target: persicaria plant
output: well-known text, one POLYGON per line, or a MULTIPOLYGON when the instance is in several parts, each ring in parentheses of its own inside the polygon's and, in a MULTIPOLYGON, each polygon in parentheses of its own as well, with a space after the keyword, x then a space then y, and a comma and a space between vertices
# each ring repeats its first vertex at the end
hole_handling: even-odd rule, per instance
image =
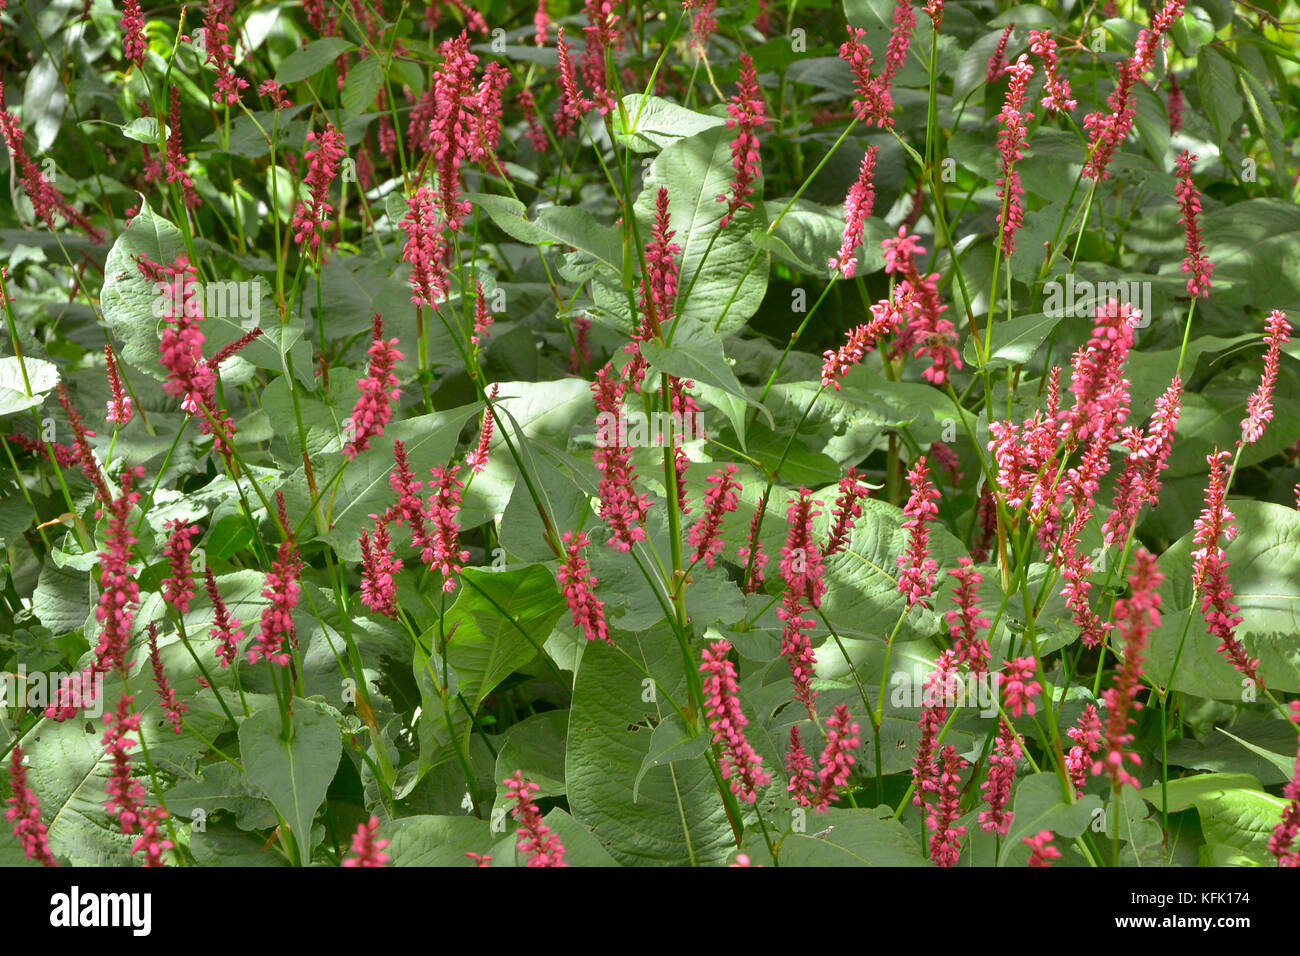
POLYGON ((847 0, 842 4, 313 2, 272 8, 215 1, 197 5, 10 6, 0 14, 0 126, 8 151, 0 295, 7 333, 0 362, 0 649, 5 816, 0 863, 379 866, 824 865, 1012 866, 1295 865, 1300 861, 1300 355, 1293 332, 1300 291, 1293 4, 1011 4, 847 0))

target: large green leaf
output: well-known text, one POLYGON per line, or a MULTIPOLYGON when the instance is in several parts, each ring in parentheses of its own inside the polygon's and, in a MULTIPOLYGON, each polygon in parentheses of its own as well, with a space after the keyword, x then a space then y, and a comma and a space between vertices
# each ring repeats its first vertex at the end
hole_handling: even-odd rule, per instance
POLYGON ((489 693, 515 670, 528 663, 540 649, 565 608, 553 574, 541 564, 498 572, 467 568, 461 574, 462 589, 444 622, 445 633, 450 635, 446 651, 449 663, 455 669, 462 695, 476 712, 489 693))
POLYGON ((1094 812, 1102 807, 1098 796, 1088 795, 1074 803, 1068 803, 1063 795, 1061 782, 1056 774, 1043 772, 1029 775, 1021 780, 1017 786, 1014 800, 1012 822, 1007 836, 1003 839, 999 863, 1005 862, 1016 849, 1022 847, 1021 838, 1035 835, 1044 830, 1050 830, 1060 837, 1071 839, 1082 834, 1092 821, 1094 812))
POLYGON ((0 415, 7 415, 40 406, 44 400, 44 396, 58 384, 60 377, 58 368, 52 363, 41 359, 7 356, 0 359, 0 415))
POLYGON ((282 86, 310 78, 333 62, 342 54, 355 48, 354 44, 337 37, 328 37, 313 41, 303 48, 292 53, 281 62, 275 74, 275 82, 282 86))
MULTIPOLYGON (((643 701, 645 675, 628 657, 602 643, 587 646, 576 679, 570 718, 566 772, 570 808, 576 819, 595 832, 604 847, 623 865, 651 864, 655 865, 722 864, 734 846, 720 796, 704 759, 676 762, 647 774, 640 783, 637 802, 630 801, 630 793, 651 746, 652 734, 645 721, 665 719, 671 706, 660 697, 657 701, 643 701)), ((675 665, 680 675, 680 652, 669 634, 619 635, 622 646, 653 673, 675 665)))
POLYGON ((1214 127, 1219 145, 1225 143, 1243 109, 1243 99, 1237 88, 1236 78, 1232 66, 1222 55, 1212 48, 1201 49, 1197 60, 1196 79, 1202 105, 1214 127))
POLYGON ((778 856, 782 866, 925 866, 926 861, 921 849, 912 835, 884 806, 872 809, 855 809, 833 808, 810 819, 809 826, 815 833, 794 833, 781 840, 778 856))
POLYGON ((386 851, 393 866, 474 866, 464 855, 468 851, 486 853, 491 845, 491 835, 488 821, 469 816, 461 817, 419 815, 400 819, 385 827, 384 832, 390 844, 386 851))
POLYGON ((619 140, 636 152, 651 152, 707 129, 724 125, 726 118, 700 113, 655 96, 644 96, 640 94, 628 94, 623 97, 623 107, 626 112, 627 128, 623 124, 623 113, 613 113, 613 129, 619 140))
POLYGON ((1256 789, 1230 789, 1202 794, 1195 800, 1206 842, 1202 852, 1202 862, 1223 858, 1225 847, 1234 851, 1238 864, 1273 865, 1275 860, 1268 848, 1269 840, 1289 802, 1256 789))
MULTIPOLYGON (((677 313, 728 335, 738 329, 757 311, 767 289, 768 253, 760 253, 748 275, 740 280, 756 251, 748 233, 767 224, 760 207, 738 210, 726 230, 719 227, 728 205, 716 197, 729 194, 733 172, 730 149, 731 132, 720 126, 674 142, 663 150, 656 159, 636 205, 642 239, 648 241, 656 207, 657 189, 668 189, 670 226, 675 233, 674 242, 680 247, 677 313)), ((762 180, 755 183, 756 192, 761 196, 762 180)))
POLYGON ((300 861, 305 863, 309 857, 311 825, 337 769, 342 749, 339 727, 332 715, 319 705, 297 697, 292 699, 292 740, 283 739, 281 716, 277 707, 264 708, 242 722, 239 731, 240 755, 249 783, 263 791, 289 826, 298 848, 300 861))

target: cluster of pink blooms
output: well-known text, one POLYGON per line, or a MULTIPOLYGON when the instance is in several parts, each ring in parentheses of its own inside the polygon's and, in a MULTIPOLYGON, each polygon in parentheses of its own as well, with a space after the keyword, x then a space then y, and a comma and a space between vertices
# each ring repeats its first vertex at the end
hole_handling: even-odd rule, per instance
POLYGON ((1015 236, 1023 221, 1021 198, 1024 194, 1019 174, 1013 165, 1022 157, 1024 147, 1028 145, 1026 139, 1028 122, 1033 118, 1033 113, 1023 110, 1027 86, 1035 70, 1025 54, 1021 54, 1015 63, 1006 69, 1012 77, 1002 110, 997 117, 1002 126, 997 138, 1001 160, 1001 174, 997 181, 997 197, 1003 201, 999 219, 1002 254, 1008 258, 1015 251, 1015 236))
POLYGON ((949 867, 956 865, 960 854, 961 838, 966 834, 966 827, 954 823, 960 816, 960 774, 968 765, 952 745, 945 745, 940 753, 938 774, 934 782, 938 798, 926 822, 931 834, 929 846, 931 860, 936 866, 949 867))
MULTIPOLYGON (((1268 842, 1268 850, 1278 861, 1278 866, 1289 867, 1300 867, 1300 848, 1292 849, 1296 837, 1300 832, 1300 748, 1298 748, 1293 776, 1283 788, 1283 797, 1289 801, 1268 842)), ((1292 715, 1291 720, 1293 724, 1300 724, 1300 700, 1291 702, 1292 715)))
POLYGON ((27 859, 37 861, 48 867, 59 866, 49 846, 47 828, 42 821, 39 801, 27 782, 24 750, 15 744, 10 754, 10 781, 12 795, 5 800, 9 807, 4 813, 7 821, 14 823, 13 834, 19 840, 27 859))
POLYGON ((856 520, 862 516, 862 506, 859 502, 869 497, 869 490, 861 481, 855 467, 849 467, 839 483, 839 492, 832 510, 831 526, 823 553, 823 557, 828 557, 842 550, 846 547, 852 533, 856 520))
POLYGON ((403 248, 403 261, 412 264, 409 280, 412 290, 412 303, 436 308, 440 300, 448 294, 449 288, 448 274, 450 250, 444 234, 444 226, 437 210, 434 192, 430 186, 421 186, 408 199, 408 210, 400 223, 406 238, 403 248))
POLYGON ((397 618, 397 600, 395 578, 402 568, 402 562, 394 553, 387 521, 380 519, 376 522, 373 545, 368 530, 363 529, 359 538, 362 560, 361 602, 371 611, 395 619, 397 618))
POLYGON ((628 552, 636 542, 645 539, 644 521, 651 499, 638 493, 635 486, 636 473, 626 441, 625 429, 620 412, 625 386, 617 377, 612 364, 597 372, 591 387, 599 415, 614 423, 613 434, 598 435, 593 460, 601 476, 598 487, 601 517, 613 533, 608 543, 617 550, 628 552))
POLYGON ((105 352, 111 396, 107 404, 105 420, 123 428, 133 418, 133 408, 131 399, 126 393, 119 373, 116 358, 111 344, 105 344, 105 352))
POLYGON ((743 728, 749 724, 740 707, 735 667, 728 658, 732 646, 726 640, 718 640, 702 651, 703 662, 699 669, 702 674, 707 719, 714 743, 721 744, 719 767, 723 779, 730 780, 731 791, 749 804, 756 801, 757 789, 770 783, 771 775, 762 768, 762 758, 747 741, 743 728))
POLYGON ((937 561, 929 556, 929 525, 938 515, 937 500, 942 496, 930 479, 926 457, 921 455, 908 472, 906 479, 912 491, 904 508, 906 519, 901 526, 908 531, 907 551, 896 559, 901 572, 896 590, 905 595, 909 609, 932 593, 938 569, 937 561))
POLYGON ((1004 707, 1013 717, 1020 717, 1023 710, 1031 716, 1035 713, 1034 698, 1041 693, 1042 687, 1034 678, 1036 662, 1033 656, 1008 660, 1000 676, 1004 707))
POLYGON ((280 525, 286 537, 278 544, 276 557, 266 578, 262 595, 271 602, 262 612, 258 641, 247 650, 249 663, 256 663, 262 658, 281 666, 287 666, 292 658, 285 647, 286 641, 296 648, 296 634, 292 616, 293 609, 297 606, 301 590, 299 580, 302 564, 284 509, 284 499, 277 490, 277 498, 280 509, 280 525))
POLYGON ((845 228, 837 255, 828 259, 829 268, 839 271, 845 278, 854 277, 857 261, 855 252, 862 243, 864 223, 871 215, 874 208, 875 193, 874 188, 874 171, 879 147, 871 146, 865 152, 859 168, 858 178, 848 191, 844 205, 845 215, 845 228))
POLYGON ((935 668, 928 677, 923 687, 922 710, 918 723, 921 733, 913 763, 912 775, 914 788, 913 804, 925 815, 929 794, 936 792, 937 769, 935 759, 938 737, 948 717, 948 703, 954 699, 956 686, 957 658, 955 652, 947 650, 940 653, 935 663, 935 668))
POLYGON ((898 235, 882 240, 886 272, 904 276, 894 289, 894 301, 907 319, 907 328, 894 342, 890 357, 896 357, 916 345, 914 355, 930 357, 931 365, 922 371, 922 378, 941 388, 948 380, 951 370, 963 368, 960 355, 956 348, 958 337, 953 323, 941 317, 947 307, 941 301, 938 290, 939 273, 934 273, 921 277, 916 266, 916 258, 924 252, 918 239, 901 226, 898 235))
POLYGON ((144 851, 144 861, 142 866, 148 868, 163 867, 163 852, 174 847, 173 841, 164 838, 160 829, 160 824, 169 817, 168 812, 159 806, 152 806, 144 812, 141 819, 141 831, 131 848, 131 855, 144 851))
POLYGON ((1061 851, 1052 845, 1053 833, 1049 830, 1044 830, 1031 837, 1024 837, 1021 842, 1030 848, 1030 853, 1028 859, 1028 867, 1050 867, 1052 859, 1060 859, 1061 851))
POLYGON ((705 494, 705 513, 688 532, 688 543, 697 550, 691 562, 704 561, 707 567, 713 567, 715 558, 724 547, 720 532, 724 516, 735 511, 738 505, 737 492, 741 490, 741 483, 735 477, 738 466, 730 463, 716 473, 707 477, 706 482, 710 487, 705 494))
POLYGON ((0 81, 0 130, 17 168, 25 191, 37 216, 53 231, 56 227, 59 216, 83 229, 94 243, 103 243, 104 233, 93 226, 87 218, 72 208, 55 186, 46 179, 23 145, 24 133, 13 114, 5 107, 4 86, 0 81))
POLYGON ((193 548, 192 538, 201 531, 196 525, 187 525, 182 519, 172 519, 165 524, 170 531, 164 553, 169 562, 171 574, 162 580, 160 587, 164 601, 182 615, 188 612, 194 593, 194 587, 191 575, 191 556, 193 548))
POLYGON ((819 758, 820 769, 815 772, 801 741, 797 726, 791 727, 790 748, 786 757, 786 766, 790 776, 788 791, 803 807, 811 807, 817 812, 825 812, 838 798, 838 789, 847 784, 855 759, 852 752, 860 746, 859 724, 851 720, 851 715, 846 705, 838 704, 827 721, 825 748, 819 758))
POLYGON ((1030 32, 1030 51, 1042 60, 1045 75, 1044 96, 1040 103, 1044 109, 1061 113, 1067 113, 1077 107, 1077 101, 1072 98, 1069 81, 1060 75, 1057 49, 1055 40, 1050 29, 1040 31, 1034 30, 1030 32))
POLYGON ((595 105, 591 100, 586 98, 578 88, 573 66, 569 53, 569 48, 564 39, 564 30, 561 26, 558 31, 557 46, 559 77, 561 92, 560 101, 553 119, 556 136, 562 138, 571 133, 582 116, 595 105))
POLYGON ((341 865, 345 867, 382 867, 391 860, 384 851, 389 845, 389 841, 379 838, 379 819, 373 815, 368 822, 360 824, 352 839, 351 851, 354 855, 344 859, 341 865))
POLYGON ((488 337, 490 328, 494 321, 491 313, 488 309, 487 302, 481 281, 476 281, 475 310, 473 328, 470 338, 471 344, 477 347, 481 344, 481 340, 488 337))
POLYGON ((143 68, 147 44, 145 33, 145 23, 139 0, 124 0, 122 16, 119 21, 119 27, 122 33, 124 56, 138 68, 143 68))
POLYGON ((370 357, 368 375, 357 380, 359 396, 351 414, 353 439, 344 449, 344 455, 350 460, 370 447, 370 439, 381 436, 392 415, 393 405, 400 397, 400 388, 394 369, 397 361, 403 359, 403 354, 397 349, 398 341, 396 337, 387 340, 383 339, 383 320, 377 312, 373 317, 372 342, 368 352, 370 357))
POLYGON ((148 638, 150 662, 162 707, 172 725, 175 734, 181 734, 182 714, 189 709, 187 705, 177 699, 175 690, 169 683, 166 676, 158 647, 156 626, 151 622, 148 627, 148 638))
POLYGON ((343 135, 329 122, 320 134, 313 131, 307 133, 308 148, 305 156, 308 168, 304 181, 309 190, 309 199, 297 205, 293 218, 294 241, 314 259, 319 259, 319 248, 322 238, 331 226, 330 217, 333 207, 329 200, 330 186, 338 174, 340 162, 346 154, 343 135))
POLYGON ((469 559, 469 551, 460 548, 458 512, 460 508, 464 486, 456 477, 460 465, 452 465, 449 469, 438 465, 432 468, 429 489, 432 493, 428 500, 428 516, 433 526, 431 540, 421 553, 425 564, 438 570, 443 576, 442 590, 447 593, 455 589, 458 575, 464 562, 469 559))
POLYGON ((1076 726, 1068 730, 1067 735, 1075 742, 1066 755, 1066 769, 1080 797, 1090 773, 1094 755, 1100 746, 1102 735, 1102 724, 1094 704, 1088 703, 1084 708, 1076 726))
POLYGON ((538 0, 537 6, 534 16, 534 39, 535 45, 542 47, 546 46, 548 41, 548 29, 550 20, 546 5, 546 0, 538 0))
POLYGON ((210 567, 205 567, 205 586, 214 610, 214 621, 210 633, 211 638, 217 642, 216 655, 223 669, 230 666, 234 661, 238 653, 238 645, 244 638, 240 620, 231 616, 221 596, 214 572, 210 567))
POLYGON ((1159 625, 1161 600, 1157 590, 1163 579, 1153 554, 1139 546, 1134 555, 1130 580, 1130 597, 1115 602, 1114 616, 1123 640, 1123 661, 1114 685, 1103 692, 1102 698, 1106 709, 1106 718, 1103 735, 1105 755, 1093 763, 1092 774, 1098 775, 1104 772, 1111 778, 1113 788, 1117 790, 1126 783, 1138 788, 1139 782, 1125 768, 1125 759, 1140 766, 1140 757, 1124 750, 1135 738, 1127 729, 1135 721, 1130 712, 1143 708, 1137 697, 1140 690, 1146 644, 1149 634, 1159 625))
POLYGON ((986 638, 980 635, 980 629, 989 627, 990 620, 983 616, 977 603, 979 585, 982 581, 982 575, 972 567, 972 559, 964 556, 959 559, 960 568, 948 570, 949 575, 956 579, 957 583, 952 592, 957 607, 945 613, 958 662, 967 664, 971 671, 977 675, 987 672, 991 652, 986 638))
POLYGON ((128 750, 136 744, 125 735, 130 732, 139 732, 140 716, 130 711, 133 697, 124 692, 120 697, 115 713, 103 715, 107 729, 101 742, 111 766, 106 788, 107 795, 106 810, 110 817, 116 816, 122 833, 129 835, 134 833, 137 825, 141 822, 144 809, 143 803, 146 793, 144 786, 132 776, 128 750))
POLYGON ((1184 99, 1175 74, 1171 72, 1169 93, 1166 107, 1168 116, 1171 135, 1178 132, 1182 129, 1183 119, 1184 99))
POLYGON ((737 92, 728 104, 727 109, 730 116, 725 128, 737 130, 731 145, 732 163, 734 171, 730 196, 719 194, 716 201, 727 202, 727 210, 720 221, 719 228, 725 229, 738 209, 754 208, 750 198, 754 191, 754 186, 760 175, 759 141, 755 131, 765 126, 768 121, 752 58, 744 52, 740 56, 740 72, 737 92))
POLYGON ((1233 589, 1227 578, 1228 561, 1224 549, 1218 545, 1221 538, 1226 545, 1236 535, 1234 516, 1225 503, 1228 480, 1225 464, 1231 456, 1227 451, 1216 451, 1207 457, 1210 473, 1202 511, 1194 523, 1193 542, 1197 547, 1190 552, 1193 565, 1192 584, 1201 597, 1201 606, 1208 632, 1221 641, 1218 651, 1226 656, 1236 669, 1259 687, 1263 686, 1258 673, 1258 659, 1250 658, 1244 645, 1236 636, 1236 628, 1243 621, 1233 600, 1233 589))
POLYGON ((1112 510, 1104 523, 1103 543, 1107 545, 1124 541, 1146 502, 1155 502, 1160 488, 1160 472, 1167 468, 1181 407, 1182 381, 1176 375, 1168 388, 1157 400, 1150 424, 1145 430, 1125 428, 1121 434, 1129 451, 1123 471, 1115 483, 1112 510))
MULTIPOLYGON (((88 437, 93 437, 95 432, 87 430, 79 413, 72 404, 64 385, 61 381, 56 390, 57 399, 67 415, 74 438, 75 453, 67 455, 65 460, 60 460, 57 443, 53 443, 57 463, 61 468, 75 462, 79 463, 84 474, 95 490, 97 499, 104 504, 111 502, 113 498, 88 441, 88 437)), ((23 447, 29 447, 19 436, 10 436, 23 447)), ((44 449, 40 442, 33 442, 29 450, 44 449)))
POLYGON ((492 410, 491 402, 497 397, 499 390, 499 385, 495 382, 487 392, 488 402, 484 410, 480 431, 479 441, 475 449, 466 455, 466 464, 474 474, 481 474, 487 467, 489 459, 489 451, 494 429, 495 414, 492 410))
POLYGON ((568 865, 564 862, 565 849, 559 838, 543 821, 542 813, 531 796, 541 788, 537 783, 525 780, 521 770, 504 781, 508 798, 516 802, 511 812, 518 824, 516 835, 516 844, 518 852, 528 855, 528 867, 559 867, 568 865))
POLYGON ((1134 90, 1154 61, 1156 51, 1163 37, 1172 27, 1181 15, 1185 0, 1170 0, 1152 19, 1151 27, 1141 31, 1136 42, 1133 56, 1121 63, 1116 87, 1107 99, 1106 109, 1088 114, 1084 120, 1084 128, 1090 133, 1089 156, 1084 168, 1084 175, 1096 181, 1107 178, 1110 160, 1129 134, 1135 121, 1134 90))
POLYGON ((645 274, 641 282, 639 303, 642 321, 623 350, 632 357, 625 372, 628 381, 638 390, 645 374, 646 362, 640 351, 639 344, 660 336, 661 327, 672 321, 678 288, 678 267, 675 256, 682 248, 672 241, 676 233, 670 227, 669 196, 667 188, 661 186, 656 192, 656 209, 651 238, 645 247, 645 274))
POLYGON ((565 549, 565 562, 557 570, 557 577, 571 612, 572 622, 575 626, 581 626, 588 640, 601 640, 612 645, 604 610, 604 603, 595 596, 595 587, 600 583, 582 554, 582 549, 588 546, 589 540, 583 531, 565 533, 562 538, 565 549))
POLYGON ((962 475, 960 459, 955 451, 945 442, 937 440, 931 443, 930 454, 941 468, 947 473, 950 483, 955 487, 959 485, 962 475))
POLYGON ((204 26, 204 36, 208 54, 205 62, 213 64, 218 72, 215 84, 218 94, 215 99, 228 105, 239 103, 240 91, 248 86, 247 81, 235 75, 232 64, 234 48, 230 41, 230 20, 235 8, 235 0, 209 0, 204 26))
POLYGON ((100 599, 95 615, 101 627, 96 653, 95 670, 102 673, 112 670, 125 671, 129 663, 126 659, 129 652, 135 612, 139 604, 139 586, 136 576, 136 568, 131 563, 132 550, 136 540, 132 523, 128 520, 131 509, 141 495, 132 488, 136 479, 143 476, 143 469, 127 468, 121 472, 121 493, 97 511, 97 517, 108 517, 105 535, 105 549, 99 553, 100 577, 100 599))
POLYGON ((1006 56, 1006 49, 1008 41, 1015 27, 1015 22, 1009 22, 1004 28, 993 53, 987 61, 986 76, 986 83, 991 84, 1007 71, 1006 56))
POLYGON ((813 539, 812 519, 822 514, 816 508, 809 489, 801 488, 787 509, 788 531, 786 541, 781 550, 780 568, 785 586, 781 606, 776 614, 783 623, 781 653, 790 666, 796 700, 806 705, 811 719, 816 719, 815 700, 816 693, 811 687, 811 680, 814 675, 815 657, 808 632, 815 622, 802 616, 809 607, 817 608, 826 590, 822 555, 813 539))
POLYGON ((746 541, 737 548, 738 559, 746 564, 745 578, 741 589, 746 593, 754 593, 764 580, 764 572, 768 559, 762 545, 760 531, 767 497, 764 497, 754 512, 746 541))
POLYGON ((1185 151, 1177 158, 1178 180, 1175 190, 1181 212, 1179 223, 1185 226, 1186 255, 1181 270, 1186 274, 1190 273, 1187 285, 1188 293, 1194 297, 1208 297, 1212 285, 1210 279, 1214 266, 1205 256, 1205 249, 1199 225, 1199 217, 1201 210, 1201 200, 1192 178, 1192 164, 1197 160, 1197 156, 1185 151))
POLYGON ((612 0, 584 0, 587 25, 583 28, 585 41, 581 62, 581 71, 584 81, 593 94, 602 115, 606 114, 615 107, 615 98, 606 81, 606 56, 621 47, 622 34, 616 27, 620 17, 614 12, 616 5, 612 0))
POLYGON ((904 63, 915 22, 915 12, 908 0, 898 0, 893 17, 894 24, 887 48, 885 66, 878 76, 871 76, 872 54, 863 40, 867 32, 861 28, 847 27, 848 39, 840 48, 839 55, 849 66, 854 75, 858 97, 852 105, 859 121, 874 123, 880 129, 894 126, 894 120, 889 115, 894 106, 890 90, 894 76, 904 63))
POLYGON ((1276 385, 1281 347, 1289 340, 1292 328, 1282 311, 1273 309, 1266 323, 1266 348, 1264 371, 1259 385, 1247 402, 1247 417, 1241 421, 1242 434, 1241 443, 1246 446, 1255 443, 1262 435, 1266 425, 1273 419, 1272 396, 1276 385))
POLYGON ((1013 812, 1007 809, 1016 772, 1017 763, 1023 753, 1016 734, 1012 727, 1003 718, 990 760, 990 767, 986 780, 980 787, 989 808, 979 813, 979 824, 985 833, 996 833, 1001 836, 1006 836, 1014 816, 1013 812))

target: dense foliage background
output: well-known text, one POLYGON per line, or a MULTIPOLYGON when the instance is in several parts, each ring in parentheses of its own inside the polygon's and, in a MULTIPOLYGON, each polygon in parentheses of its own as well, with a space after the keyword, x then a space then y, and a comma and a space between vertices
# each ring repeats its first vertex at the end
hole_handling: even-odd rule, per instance
POLYGON ((152 5, 12 2, 0 14, 7 203, 0 210, 6 336, 0 361, 0 716, 13 838, 0 833, 0 862, 108 865, 510 864, 1265 865, 1299 862, 1300 530, 1300 340, 1287 340, 1300 293, 1298 13, 1294 2, 1047 3, 788 0, 515 3, 271 2, 152 5))

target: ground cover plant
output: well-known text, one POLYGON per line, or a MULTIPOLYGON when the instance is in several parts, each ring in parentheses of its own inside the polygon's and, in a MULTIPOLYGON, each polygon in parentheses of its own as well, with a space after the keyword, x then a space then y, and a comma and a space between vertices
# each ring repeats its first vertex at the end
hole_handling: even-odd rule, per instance
POLYGON ((1300 864, 1300 354, 1290 318, 1300 304, 1296 4, 1205 0, 1026 4, 864 0, 410 3, 371 0, 184 4, 10 1, 0 13, 0 126, 10 157, 0 218, 0 542, 0 753, 7 771, 0 862, 10 865, 672 865, 1123 866, 1300 864))

